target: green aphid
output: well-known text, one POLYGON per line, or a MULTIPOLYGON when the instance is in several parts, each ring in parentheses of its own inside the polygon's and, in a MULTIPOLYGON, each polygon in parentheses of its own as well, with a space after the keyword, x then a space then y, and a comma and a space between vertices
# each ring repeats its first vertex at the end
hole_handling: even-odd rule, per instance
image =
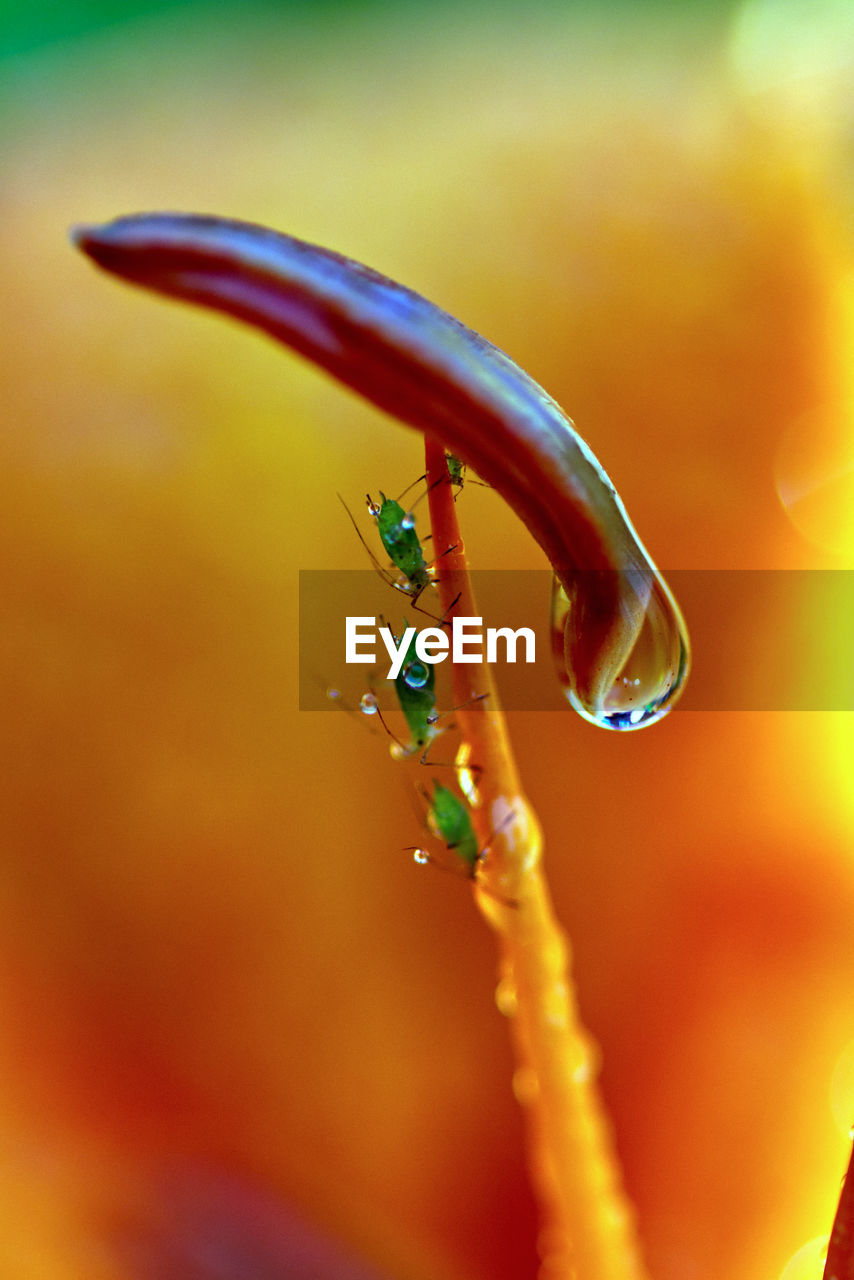
POLYGON ((417 750, 429 748, 439 731, 435 726, 438 719, 435 691, 435 665, 420 661, 415 651, 417 633, 412 636, 399 674, 394 681, 397 700, 405 719, 410 736, 409 744, 402 744, 396 739, 402 755, 409 756, 417 750))
POLYGON ((368 494, 368 509, 376 520, 379 535, 384 548, 391 561, 400 572, 403 581, 396 584, 402 590, 419 595, 431 582, 431 577, 414 524, 414 518, 411 512, 406 512, 398 501, 388 498, 380 491, 380 503, 374 502, 368 494))
MULTIPOLYGON (((398 704, 406 722, 409 738, 406 743, 395 734, 383 715, 373 688, 360 700, 360 709, 365 715, 377 716, 385 731, 392 740, 391 753, 398 761, 410 757, 422 750, 420 763, 425 764, 427 755, 433 742, 443 731, 437 727, 439 716, 436 704, 435 682, 435 666, 421 661, 416 652, 417 631, 413 631, 398 674, 393 683, 398 704)), ((395 636, 395 644, 400 644, 400 637, 395 636)), ((405 622, 402 636, 407 630, 405 622)))
POLYGON ((382 545, 397 572, 393 574, 379 562, 363 536, 355 518, 341 495, 339 497, 378 574, 390 585, 410 596, 414 608, 423 591, 433 582, 431 567, 425 560, 420 540, 414 528, 415 519, 411 510, 407 512, 398 500, 389 499, 380 491, 381 502, 377 503, 367 494, 367 503, 369 511, 376 521, 382 545))
MULTIPOLYGON (((409 758, 421 750, 420 763, 425 765, 434 763, 439 767, 448 767, 442 762, 428 762, 427 757, 434 742, 444 731, 438 722, 446 717, 439 713, 436 700, 436 665, 420 661, 416 651, 417 632, 411 638, 403 660, 400 672, 394 681, 395 693, 409 733, 409 741, 405 743, 390 728, 380 711, 375 694, 370 695, 369 714, 377 714, 382 725, 392 740, 391 753, 398 760, 409 758)), ((466 761, 465 765, 455 764, 464 792, 467 788, 461 779, 467 776, 469 788, 474 789, 473 775, 481 773, 478 765, 466 761)), ((482 701, 486 694, 471 699, 472 703, 482 701)))
POLYGON ((461 460, 451 453, 446 453, 445 457, 449 481, 452 485, 456 485, 459 489, 463 487, 465 478, 465 464, 461 460))
POLYGON ((481 858, 481 854, 468 809, 463 801, 440 783, 434 781, 434 794, 429 813, 429 823, 436 836, 443 841, 448 849, 453 851, 466 866, 470 875, 474 877, 481 858))
POLYGON ((467 466, 456 455, 446 452, 445 458, 448 480, 451 486, 455 487, 457 492, 454 496, 455 501, 460 492, 467 483, 476 485, 480 487, 491 487, 482 481, 467 478, 467 466))
MULTIPOLYGON (((470 812, 463 800, 438 782, 434 782, 434 795, 431 803, 426 792, 422 793, 429 802, 428 823, 434 835, 445 844, 446 849, 454 852, 462 865, 469 880, 477 880, 479 868, 483 862, 493 837, 484 846, 480 848, 471 820, 470 812)), ((480 882, 481 890, 496 901, 507 907, 517 909, 519 905, 517 900, 505 897, 480 882)), ((435 862, 429 852, 421 848, 414 848, 413 852, 417 863, 435 862)), ((512 817, 512 813, 501 823, 502 828, 512 817)))

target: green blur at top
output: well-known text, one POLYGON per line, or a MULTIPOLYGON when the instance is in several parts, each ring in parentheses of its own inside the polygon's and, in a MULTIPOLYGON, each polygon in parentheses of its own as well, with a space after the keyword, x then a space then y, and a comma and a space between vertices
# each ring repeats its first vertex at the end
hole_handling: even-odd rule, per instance
MULTIPOLYGON (((322 21, 337 14, 402 15, 423 11, 423 0, 237 0, 112 0, 0 0, 0 60, 57 43, 116 28, 139 19, 158 15, 194 13, 201 20, 244 22, 254 14, 292 15, 304 21, 322 21)), ((473 19, 512 14, 515 8, 530 15, 534 12, 594 15, 611 11, 667 10, 669 0, 528 0, 526 6, 511 0, 496 5, 493 0, 465 0, 465 12, 473 19)), ((736 0, 681 0, 681 12, 728 13, 736 6, 736 0)))
POLYGON ((203 22, 208 15, 211 19, 240 21, 254 14, 268 13, 322 19, 336 11, 379 8, 379 4, 364 0, 277 0, 219 0, 213 3, 196 0, 28 0, 0 0, 0 58, 26 53, 53 44, 121 27, 138 19, 160 15, 194 13, 203 22))

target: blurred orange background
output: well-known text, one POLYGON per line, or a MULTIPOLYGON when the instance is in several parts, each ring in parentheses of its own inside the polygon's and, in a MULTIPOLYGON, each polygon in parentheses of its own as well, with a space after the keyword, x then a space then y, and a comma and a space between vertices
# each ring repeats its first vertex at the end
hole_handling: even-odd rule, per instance
MULTIPOLYGON (((429 296, 509 352, 569 411, 613 478, 644 541, 663 568, 851 568, 852 296, 845 11, 828 3, 810 8, 768 3, 685 7, 678 18, 648 5, 451 11, 383 8, 176 10, 9 55, 2 94, 2 500, 0 512, 2 735, 0 901, 0 1276, 55 1280, 282 1276, 302 1223, 380 1277, 484 1280, 536 1275, 536 1226, 505 1026, 494 1004, 495 947, 463 884, 415 865, 402 849, 423 838, 410 793, 381 740, 342 714, 297 710, 297 575, 300 568, 364 568, 366 558, 336 497, 401 489, 421 472, 420 440, 254 334, 132 292, 98 275, 65 244, 67 224, 160 207, 260 220, 363 260, 429 296)), ((829 1231, 854 1120, 854 889, 851 714, 675 713, 652 730, 623 736, 598 731, 570 713, 512 715, 520 769, 545 829, 547 865, 559 914, 571 936, 583 1015, 602 1052, 602 1083, 655 1280, 776 1280, 801 1245, 829 1231)), ((475 568, 542 568, 541 552, 494 493, 468 487, 458 505, 475 568)), ((834 644, 833 618, 803 626, 805 664, 821 663, 834 644)))

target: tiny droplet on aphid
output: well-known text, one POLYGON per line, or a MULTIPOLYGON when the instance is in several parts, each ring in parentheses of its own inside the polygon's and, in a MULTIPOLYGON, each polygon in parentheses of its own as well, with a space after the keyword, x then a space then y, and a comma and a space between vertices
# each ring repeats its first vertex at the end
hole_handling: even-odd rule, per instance
POLYGON ((429 672, 426 665, 418 661, 413 661, 406 665, 403 674, 405 683, 412 689, 422 688, 427 683, 429 676, 429 672))

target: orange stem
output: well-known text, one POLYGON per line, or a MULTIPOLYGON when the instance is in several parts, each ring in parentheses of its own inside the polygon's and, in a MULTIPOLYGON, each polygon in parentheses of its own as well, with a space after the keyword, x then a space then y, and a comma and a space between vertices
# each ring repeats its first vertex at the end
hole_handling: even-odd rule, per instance
MULTIPOLYGON (((500 979, 496 995, 500 1010, 511 1018, 517 1062, 513 1089, 527 1116, 532 1177, 542 1208, 545 1229, 541 1235, 542 1276, 554 1280, 645 1280, 631 1209, 623 1193, 609 1126, 596 1084, 590 1039, 581 1026, 568 967, 569 944, 555 919, 541 868, 541 835, 537 820, 523 794, 491 672, 485 662, 452 665, 453 695, 465 757, 479 766, 472 820, 482 846, 489 845, 476 882, 476 897, 482 913, 500 937, 500 979)), ((434 546, 454 548, 443 556, 437 582, 444 616, 477 616, 442 444, 426 436, 426 469, 434 546)))

